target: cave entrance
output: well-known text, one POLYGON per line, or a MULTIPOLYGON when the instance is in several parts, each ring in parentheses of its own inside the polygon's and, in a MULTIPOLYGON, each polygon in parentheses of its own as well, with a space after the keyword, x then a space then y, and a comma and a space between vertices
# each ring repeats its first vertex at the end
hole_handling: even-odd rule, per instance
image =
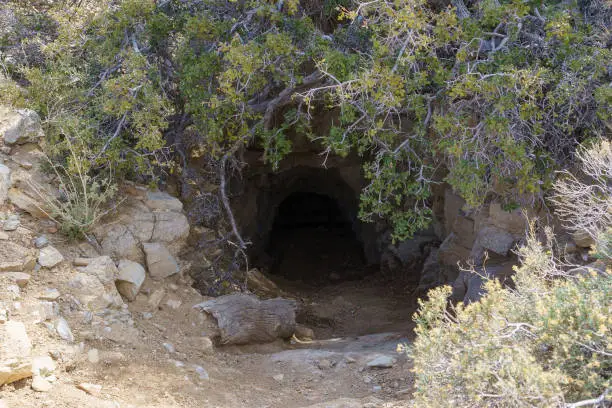
POLYGON ((350 215, 343 211, 337 200, 327 195, 318 193, 298 191, 290 194, 281 202, 277 209, 272 226, 266 251, 272 259, 269 272, 286 279, 316 285, 321 285, 363 278, 366 271, 363 247, 354 230, 354 220, 350 220, 350 215))

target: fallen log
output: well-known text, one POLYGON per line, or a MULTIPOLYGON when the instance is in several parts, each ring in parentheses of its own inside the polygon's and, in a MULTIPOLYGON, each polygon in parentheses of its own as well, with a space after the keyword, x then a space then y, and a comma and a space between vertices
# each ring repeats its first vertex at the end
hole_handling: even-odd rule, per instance
POLYGON ((213 316, 216 320, 219 330, 217 341, 220 345, 239 344, 266 343, 281 338, 290 338, 296 330, 296 309, 297 305, 294 300, 279 298, 261 300, 250 294, 232 294, 219 297, 196 305, 193 307, 213 316))

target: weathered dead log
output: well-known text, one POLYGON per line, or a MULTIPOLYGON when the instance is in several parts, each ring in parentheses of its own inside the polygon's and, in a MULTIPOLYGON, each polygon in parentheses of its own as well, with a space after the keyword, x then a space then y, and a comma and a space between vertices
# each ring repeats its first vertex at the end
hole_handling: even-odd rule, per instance
POLYGON ((294 334, 296 327, 296 301, 280 298, 265 300, 259 300, 256 296, 245 294, 232 294, 213 299, 199 304, 193 307, 211 315, 216 319, 219 330, 219 344, 243 344, 271 342, 278 338, 289 338, 294 334))

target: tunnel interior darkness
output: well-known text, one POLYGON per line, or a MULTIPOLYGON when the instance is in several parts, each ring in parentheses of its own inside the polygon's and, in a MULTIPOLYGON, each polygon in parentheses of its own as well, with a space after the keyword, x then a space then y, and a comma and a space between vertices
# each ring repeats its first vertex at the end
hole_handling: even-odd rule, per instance
POLYGON ((288 195, 278 206, 272 226, 266 251, 272 260, 269 270, 272 274, 279 275, 290 280, 297 280, 311 284, 325 284, 361 278, 366 272, 363 247, 354 230, 355 221, 350 219, 350 215, 343 211, 336 199, 327 195, 313 192, 297 191, 288 195))

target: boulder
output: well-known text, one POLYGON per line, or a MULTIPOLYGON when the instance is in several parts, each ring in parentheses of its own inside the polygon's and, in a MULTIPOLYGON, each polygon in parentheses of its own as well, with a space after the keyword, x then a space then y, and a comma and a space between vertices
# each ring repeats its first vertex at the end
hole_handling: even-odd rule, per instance
POLYGON ((458 243, 459 239, 454 233, 451 233, 441 244, 438 251, 438 260, 441 264, 457 268, 458 263, 465 265, 470 258, 471 250, 463 246, 458 243))
POLYGON ((40 201, 33 198, 28 195, 18 188, 10 188, 8 192, 8 197, 12 204, 21 209, 27 212, 33 216, 37 218, 48 218, 47 214, 41 207, 40 201))
POLYGON ((500 203, 491 203, 489 209, 489 222, 495 226, 512 234, 521 236, 525 235, 527 228, 527 219, 531 214, 527 213, 527 218, 523 213, 523 209, 518 209, 507 211, 503 209, 500 203))
POLYGON ((63 255, 55 248, 51 246, 46 246, 40 250, 38 259, 38 263, 43 267, 52 268, 64 260, 63 255))
POLYGON ((31 344, 26 331, 24 323, 13 321, 8 321, 0 325, 0 386, 5 384, 14 382, 32 376, 31 344))
POLYGON ((146 195, 144 202, 146 206, 150 209, 154 211, 168 211, 181 212, 183 209, 183 205, 181 201, 165 192, 154 192, 148 191, 146 195))
POLYGON ((179 272, 179 265, 167 248, 162 243, 144 243, 143 247, 146 257, 147 268, 151 277, 156 280, 163 279, 179 272))
POLYGON ((489 225, 482 228, 478 233, 477 242, 475 245, 479 245, 499 255, 506 256, 512 247, 515 241, 515 239, 512 234, 507 231, 491 225, 489 225))
POLYGON ((144 256, 140 246, 140 242, 126 226, 122 224, 114 224, 99 228, 93 232, 100 242, 103 253, 116 259, 128 259, 137 262, 144 262, 144 256))
POLYGON ((474 222, 473 220, 462 215, 457 215, 454 222, 452 226, 452 231, 456 237, 456 242, 460 245, 467 248, 471 248, 474 243, 476 236, 474 230, 474 222))
POLYGON ((10 170, 6 165, 0 164, 0 205, 4 204, 8 198, 8 193, 10 186, 11 188, 10 170))
POLYGON ((15 272, 30 272, 34 267, 36 262, 33 251, 19 245, 11 241, 2 241, 0 244, 0 272, 4 272, 8 271, 15 272))
POLYGON ((182 213, 170 212, 155 212, 155 227, 150 241, 164 243, 168 247, 174 250, 174 252, 178 251, 186 239, 189 235, 189 223, 186 216, 182 213))
POLYGON ((119 274, 116 282, 117 288, 120 294, 130 301, 133 301, 138 293, 146 277, 146 272, 143 266, 138 263, 125 259, 120 261, 118 266, 119 274))
POLYGON ((97 277, 102 284, 106 285, 114 283, 118 276, 119 272, 115 264, 112 259, 108 256, 103 256, 91 259, 87 266, 79 268, 83 273, 97 277))
POLYGON ((15 110, 5 106, 0 106, 0 137, 2 137, 5 145, 23 144, 28 142, 33 143, 37 143, 44 135, 41 125, 41 120, 37 113, 29 109, 23 109, 15 110))
POLYGON ((148 207, 141 202, 134 200, 120 207, 117 219, 112 221, 125 225, 136 239, 142 242, 146 242, 151 240, 155 226, 155 216, 148 207))

